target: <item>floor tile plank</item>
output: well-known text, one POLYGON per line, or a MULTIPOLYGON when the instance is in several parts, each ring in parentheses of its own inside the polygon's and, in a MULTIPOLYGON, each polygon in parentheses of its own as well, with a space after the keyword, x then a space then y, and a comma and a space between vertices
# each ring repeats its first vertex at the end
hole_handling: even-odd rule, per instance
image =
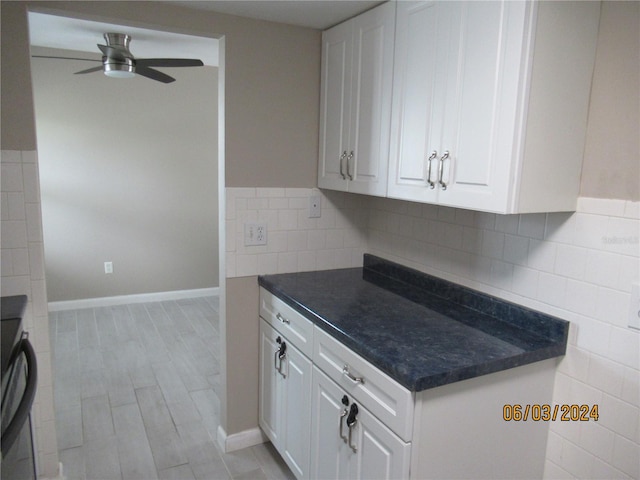
POLYGON ((99 439, 105 439, 115 435, 109 402, 107 395, 104 395, 96 396, 82 399, 82 412, 83 438, 87 441, 99 439))
POLYGON ((204 480, 240 478, 288 480, 295 478, 270 443, 227 454, 221 454, 216 442, 220 411, 218 393, 220 389, 219 357, 220 340, 217 297, 200 297, 190 299, 90 308, 50 313, 49 320, 54 373, 54 390, 59 456, 67 480, 144 480, 165 479, 204 480))

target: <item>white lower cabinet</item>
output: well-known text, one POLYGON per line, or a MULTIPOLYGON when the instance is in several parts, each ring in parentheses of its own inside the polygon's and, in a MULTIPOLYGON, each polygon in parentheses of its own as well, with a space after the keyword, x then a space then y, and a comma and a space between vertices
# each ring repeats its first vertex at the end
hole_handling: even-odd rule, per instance
POLYGON ((298 479, 309 478, 310 404, 311 406, 311 379, 312 365, 311 360, 304 355, 285 337, 269 325, 265 320, 260 319, 260 391, 259 412, 260 426, 298 479))
POLYGON ((397 479, 409 477, 410 455, 411 444, 403 441, 377 419, 353 397, 349 395, 314 365, 312 378, 313 387, 311 437, 311 477, 318 479, 397 479))
POLYGON ((503 417, 504 405, 551 405, 556 366, 554 358, 416 392, 410 391, 266 290, 260 289, 260 376, 259 425, 298 479, 338 480, 343 479, 406 479, 415 480, 453 478, 493 479, 498 478, 520 479, 543 478, 549 422, 506 421, 503 417))
POLYGON ((410 436, 413 400, 411 393, 321 330, 304 317, 266 290, 260 289, 260 356, 259 425, 298 479, 397 479, 409 477, 411 443, 401 438, 410 436))

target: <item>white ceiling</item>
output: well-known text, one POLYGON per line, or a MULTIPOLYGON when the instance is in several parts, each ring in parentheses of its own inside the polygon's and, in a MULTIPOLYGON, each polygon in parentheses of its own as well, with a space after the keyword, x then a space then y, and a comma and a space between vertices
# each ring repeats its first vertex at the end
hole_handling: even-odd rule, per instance
POLYGON ((252 18, 313 28, 322 30, 332 26, 367 10, 374 6, 384 2, 380 0, 268 0, 255 0, 251 1, 239 0, 205 1, 180 0, 167 2, 194 9, 205 10, 252 18))

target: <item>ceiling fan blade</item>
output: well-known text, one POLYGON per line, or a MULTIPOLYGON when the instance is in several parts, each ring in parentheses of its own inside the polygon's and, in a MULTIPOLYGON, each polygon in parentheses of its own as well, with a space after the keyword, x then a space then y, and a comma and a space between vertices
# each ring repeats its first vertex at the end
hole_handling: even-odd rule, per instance
POLYGON ((57 59, 78 60, 82 61, 101 62, 101 60, 83 58, 67 57, 52 56, 38 55, 32 55, 32 58, 36 58, 57 59))
POLYGON ((85 74, 100 71, 102 71, 104 67, 102 66, 104 65, 101 65, 97 67, 92 67, 92 68, 76 72, 74 73, 77 74, 85 74))
POLYGON ((102 45, 98 44, 99 49, 103 52, 103 54, 111 59, 116 60, 123 60, 129 58, 133 58, 129 51, 121 47, 115 46, 102 45))
POLYGON ((172 77, 167 75, 157 70, 149 68, 145 66, 140 66, 136 65, 135 73, 136 73, 151 79, 165 83, 170 83, 176 80, 172 77))
POLYGON ((167 58, 148 58, 144 59, 136 59, 136 66, 151 67, 191 67, 202 66, 204 65, 202 61, 198 59, 167 58))

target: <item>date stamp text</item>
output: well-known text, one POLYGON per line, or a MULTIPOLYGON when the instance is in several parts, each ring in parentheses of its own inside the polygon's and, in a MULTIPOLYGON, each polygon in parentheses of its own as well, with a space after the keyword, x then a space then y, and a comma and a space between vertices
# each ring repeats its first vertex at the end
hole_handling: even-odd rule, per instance
POLYGON ((599 416, 598 409, 598 404, 589 405, 587 404, 558 404, 554 405, 544 404, 505 404, 503 407, 503 421, 541 421, 545 422, 550 421, 597 421, 599 416))

